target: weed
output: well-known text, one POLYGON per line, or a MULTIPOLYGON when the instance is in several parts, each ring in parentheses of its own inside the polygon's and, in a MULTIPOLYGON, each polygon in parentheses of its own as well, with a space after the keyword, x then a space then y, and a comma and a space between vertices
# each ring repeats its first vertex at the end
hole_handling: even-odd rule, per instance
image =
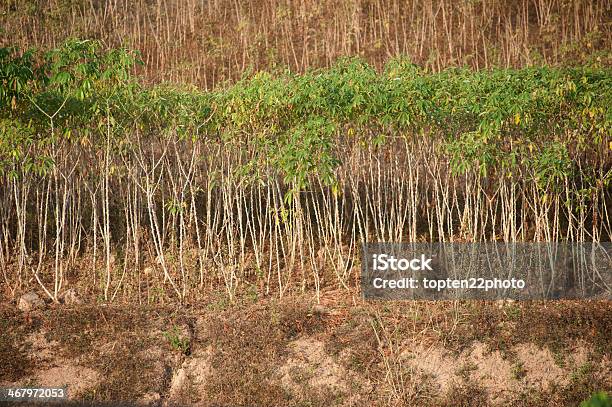
POLYGON ((606 392, 596 392, 587 400, 583 401, 580 405, 580 407, 608 407, 612 406, 612 400, 606 392))
POLYGON ((183 354, 187 355, 190 353, 191 345, 190 340, 188 336, 183 336, 178 327, 179 326, 174 326, 171 330, 167 331, 163 331, 163 335, 169 343, 173 350, 178 351, 183 354))

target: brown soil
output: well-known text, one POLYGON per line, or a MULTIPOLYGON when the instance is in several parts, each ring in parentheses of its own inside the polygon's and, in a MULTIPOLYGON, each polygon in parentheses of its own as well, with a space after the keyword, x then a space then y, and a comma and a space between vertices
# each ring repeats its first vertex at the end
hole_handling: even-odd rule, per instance
POLYGON ((189 306, 180 309, 165 307, 148 308, 83 306, 76 309, 56 306, 25 315, 12 304, 0 305, 0 356, 5 362, 0 372, 0 386, 67 386, 71 399, 82 401, 131 401, 146 405, 286 405, 290 406, 451 405, 577 405, 596 391, 612 389, 609 324, 612 307, 609 302, 558 302, 540 306, 533 304, 511 304, 512 309, 493 303, 365 303, 350 293, 333 292, 323 295, 320 306, 310 298, 296 296, 281 301, 270 299, 223 307, 189 306))

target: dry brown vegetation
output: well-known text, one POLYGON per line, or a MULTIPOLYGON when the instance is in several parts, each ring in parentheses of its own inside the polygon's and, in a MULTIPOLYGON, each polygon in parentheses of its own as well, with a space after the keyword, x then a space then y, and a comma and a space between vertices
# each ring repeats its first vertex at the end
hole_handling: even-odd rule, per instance
POLYGON ((443 302, 365 303, 345 292, 325 291, 319 306, 307 295, 284 300, 244 301, 240 305, 220 306, 213 297, 178 309, 167 307, 129 308, 111 307, 51 308, 24 315, 9 307, 1 307, 0 353, 6 361, 0 375, 0 384, 69 383, 74 399, 95 401, 126 400, 157 405, 163 403, 193 404, 207 406, 252 405, 324 406, 418 405, 427 406, 475 405, 554 406, 576 405, 596 390, 610 389, 610 317, 608 302, 506 303, 443 302), (175 331, 189 341, 189 352, 176 348, 164 333, 175 331))
POLYGON ((122 45, 141 50, 145 64, 144 73, 149 80, 197 83, 208 88, 224 80, 239 78, 246 69, 263 70, 286 66, 299 73, 310 67, 330 66, 340 55, 360 56, 379 67, 392 56, 407 55, 417 64, 434 71, 453 65, 465 65, 478 69, 497 66, 510 67, 592 62, 609 63, 611 45, 610 0, 530 0, 510 1, 488 0, 409 0, 323 0, 251 0, 247 1, 203 0, 137 0, 88 1, 82 0, 3 0, 0 4, 0 46, 11 45, 49 47, 60 45, 68 36, 100 39, 110 47, 122 45))

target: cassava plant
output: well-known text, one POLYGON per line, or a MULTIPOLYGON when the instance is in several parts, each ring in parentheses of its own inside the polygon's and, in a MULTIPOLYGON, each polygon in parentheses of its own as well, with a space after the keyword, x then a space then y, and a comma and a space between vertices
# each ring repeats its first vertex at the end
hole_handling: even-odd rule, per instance
POLYGON ((124 48, 106 52, 94 41, 72 40, 49 52, 0 50, 0 266, 4 283, 13 294, 34 282, 56 302, 63 289, 76 284, 105 302, 123 298, 141 301, 185 301, 221 287, 232 302, 243 292, 281 296, 292 291, 319 290, 327 285, 349 288, 358 284, 360 243, 370 241, 608 241, 612 235, 609 212, 612 171, 610 69, 596 67, 499 69, 480 71, 454 68, 431 73, 401 58, 388 61, 380 70, 359 59, 344 59, 329 68, 296 73, 253 73, 213 91, 140 83, 132 72, 138 56, 124 48))

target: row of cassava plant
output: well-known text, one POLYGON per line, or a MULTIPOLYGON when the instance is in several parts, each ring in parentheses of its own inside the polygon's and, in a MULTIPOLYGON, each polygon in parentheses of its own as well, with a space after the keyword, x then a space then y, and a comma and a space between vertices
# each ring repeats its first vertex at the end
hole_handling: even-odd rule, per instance
POLYGON ((301 73, 310 68, 331 66, 340 56, 359 55, 379 69, 390 56, 407 55, 429 71, 439 71, 450 66, 469 66, 475 69, 587 63, 611 64, 610 0, 519 0, 511 1, 489 0, 452 1, 444 0, 267 0, 231 1, 170 0, 152 2, 143 0, 86 1, 75 0, 6 0, 0 3, 0 45, 17 44, 24 46, 55 47, 69 36, 94 37, 111 46, 129 45, 142 51, 146 65, 141 72, 154 83, 161 80, 196 84, 210 89, 227 79, 236 80, 249 66, 256 70, 267 70, 282 66, 301 73))
POLYGON ((96 42, 73 40, 47 53, 3 49, 0 54, 0 266, 5 287, 13 294, 34 283, 56 302, 64 289, 77 284, 107 302, 122 298, 146 301, 183 300, 221 286, 232 301, 241 291, 270 296, 330 286, 350 287, 358 281, 359 245, 365 241, 608 241, 612 233, 609 214, 612 170, 610 70, 586 68, 473 71, 459 68, 428 75, 406 60, 392 60, 379 72, 360 60, 343 60, 331 69, 310 71, 303 75, 258 73, 213 92, 157 86, 148 88, 129 75, 138 57, 126 49, 103 52, 96 42))

